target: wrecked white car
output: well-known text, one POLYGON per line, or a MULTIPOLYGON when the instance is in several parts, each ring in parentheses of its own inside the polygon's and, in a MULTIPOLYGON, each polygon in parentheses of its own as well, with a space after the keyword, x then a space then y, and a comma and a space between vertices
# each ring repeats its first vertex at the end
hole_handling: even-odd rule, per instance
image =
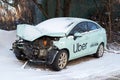
POLYGON ((14 42, 13 45, 13 50, 16 56, 19 60, 28 60, 32 62, 39 63, 44 63, 47 65, 51 65, 53 69, 58 71, 61 70, 66 67, 68 61, 84 56, 89 55, 93 55, 96 57, 102 57, 104 52, 104 48, 106 47, 106 33, 105 29, 100 26, 100 25, 93 21, 86 19, 78 18, 74 18, 65 17, 61 18, 55 18, 47 20, 35 26, 30 25, 26 24, 21 24, 17 26, 17 36, 20 38, 14 42))

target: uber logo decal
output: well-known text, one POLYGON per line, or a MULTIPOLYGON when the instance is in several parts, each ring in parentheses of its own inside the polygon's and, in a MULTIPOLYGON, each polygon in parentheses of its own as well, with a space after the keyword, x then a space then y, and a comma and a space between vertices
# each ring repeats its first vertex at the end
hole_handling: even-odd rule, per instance
POLYGON ((87 43, 79 44, 78 42, 75 46, 75 44, 73 44, 73 51, 74 53, 78 52, 82 50, 85 50, 87 47, 87 43))

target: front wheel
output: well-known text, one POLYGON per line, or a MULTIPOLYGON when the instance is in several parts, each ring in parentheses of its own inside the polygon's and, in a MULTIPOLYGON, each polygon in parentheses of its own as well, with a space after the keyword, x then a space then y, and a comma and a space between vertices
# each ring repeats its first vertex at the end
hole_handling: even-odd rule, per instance
POLYGON ((104 52, 104 48, 103 44, 100 44, 100 45, 97 50, 97 51, 94 55, 94 57, 98 58, 103 56, 104 52))
POLYGON ((65 68, 67 64, 68 60, 68 55, 67 51, 63 50, 61 50, 57 55, 52 65, 53 70, 58 71, 59 71, 65 68))

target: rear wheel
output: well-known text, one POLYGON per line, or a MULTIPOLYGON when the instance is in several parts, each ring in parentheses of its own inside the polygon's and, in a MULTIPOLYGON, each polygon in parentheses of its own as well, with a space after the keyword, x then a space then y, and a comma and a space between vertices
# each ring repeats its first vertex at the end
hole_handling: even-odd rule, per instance
POLYGON ((67 51, 63 50, 61 50, 57 55, 52 65, 53 70, 58 71, 64 69, 66 67, 68 60, 68 55, 67 51))
POLYGON ((98 58, 103 56, 104 52, 104 48, 103 44, 100 44, 98 48, 96 54, 95 52, 94 57, 98 58))

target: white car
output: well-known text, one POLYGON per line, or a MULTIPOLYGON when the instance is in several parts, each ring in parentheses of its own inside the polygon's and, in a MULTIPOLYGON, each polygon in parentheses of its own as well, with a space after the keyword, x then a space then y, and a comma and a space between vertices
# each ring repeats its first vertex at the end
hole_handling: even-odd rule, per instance
POLYGON ((91 20, 79 18, 61 17, 63 18, 55 18, 47 20, 35 26, 26 24, 22 24, 17 26, 17 35, 19 36, 19 40, 13 43, 13 50, 16 56, 19 60, 28 60, 32 62, 40 63, 44 63, 47 65, 51 65, 53 69, 58 71, 61 70, 66 67, 68 61, 78 58, 88 55, 93 55, 96 57, 102 57, 104 52, 104 48, 106 48, 106 41, 107 43, 106 36, 106 32, 104 28, 103 28, 97 23, 91 20))

